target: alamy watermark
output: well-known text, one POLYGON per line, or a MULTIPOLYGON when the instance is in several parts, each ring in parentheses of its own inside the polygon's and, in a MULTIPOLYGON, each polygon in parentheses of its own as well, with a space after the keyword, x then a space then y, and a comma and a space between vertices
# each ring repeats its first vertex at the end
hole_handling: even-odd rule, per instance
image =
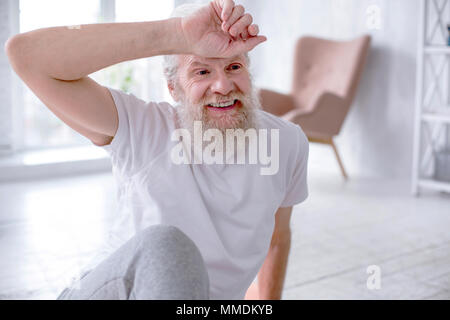
POLYGON ((260 175, 275 175, 279 169, 279 129, 260 129, 250 128, 245 130, 241 129, 225 129, 225 137, 219 129, 210 128, 203 132, 202 121, 194 121, 193 140, 191 132, 187 129, 175 129, 171 136, 171 141, 179 141, 171 150, 171 159, 173 163, 178 165, 187 164, 261 164, 260 175), (270 132, 270 155, 269 152, 269 130, 270 132), (208 143, 205 147, 203 143, 208 143))
POLYGON ((368 278, 366 283, 367 289, 372 290, 377 290, 381 289, 381 269, 379 266, 375 265, 371 265, 367 267, 366 272, 366 273, 370 275, 368 278))
POLYGON ((382 12, 381 7, 375 4, 372 4, 367 7, 366 12, 366 26, 368 30, 381 30, 382 28, 382 12))

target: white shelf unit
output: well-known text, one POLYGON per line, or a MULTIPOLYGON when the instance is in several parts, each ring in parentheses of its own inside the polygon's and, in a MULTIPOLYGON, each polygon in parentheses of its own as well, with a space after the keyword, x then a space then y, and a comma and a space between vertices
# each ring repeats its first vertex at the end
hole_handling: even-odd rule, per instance
POLYGON ((450 182, 445 181, 436 175, 436 158, 439 153, 450 148, 450 92, 449 88, 450 82, 450 47, 448 43, 449 33, 446 26, 450 23, 450 0, 420 0, 420 9, 419 38, 417 59, 416 100, 413 165, 412 191, 414 195, 418 195, 421 189, 431 189, 450 193, 450 182))

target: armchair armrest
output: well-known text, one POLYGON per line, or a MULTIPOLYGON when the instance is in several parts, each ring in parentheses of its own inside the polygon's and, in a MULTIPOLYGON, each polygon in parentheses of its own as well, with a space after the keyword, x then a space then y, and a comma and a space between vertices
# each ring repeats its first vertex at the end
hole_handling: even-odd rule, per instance
POLYGON ((271 90, 263 89, 259 89, 259 96, 263 110, 277 116, 281 116, 294 109, 295 109, 295 103, 293 98, 291 95, 279 93, 271 90))
POLYGON ((324 92, 315 99, 310 112, 306 113, 300 110, 294 114, 290 114, 290 120, 295 123, 299 124, 305 132, 312 132, 320 135, 333 136, 338 134, 344 121, 349 108, 348 105, 347 100, 331 92, 324 92))

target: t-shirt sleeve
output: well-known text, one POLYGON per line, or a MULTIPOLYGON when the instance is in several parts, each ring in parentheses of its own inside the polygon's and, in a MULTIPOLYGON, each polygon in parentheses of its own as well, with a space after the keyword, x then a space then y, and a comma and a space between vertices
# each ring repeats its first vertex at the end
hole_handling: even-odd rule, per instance
POLYGON ((163 146, 169 130, 168 128, 170 120, 168 116, 168 104, 152 102, 146 102, 131 94, 126 93, 120 90, 114 89, 108 87, 115 103, 118 115, 118 129, 110 144, 100 147, 108 152, 115 168, 119 170, 122 175, 131 175, 139 170, 149 161, 163 151, 163 146))
POLYGON ((290 177, 286 191, 285 197, 280 207, 290 207, 300 203, 304 201, 308 196, 307 173, 307 167, 309 152, 309 144, 308 140, 306 136, 299 126, 298 127, 296 155, 294 159, 294 165, 290 167, 292 167, 290 177))

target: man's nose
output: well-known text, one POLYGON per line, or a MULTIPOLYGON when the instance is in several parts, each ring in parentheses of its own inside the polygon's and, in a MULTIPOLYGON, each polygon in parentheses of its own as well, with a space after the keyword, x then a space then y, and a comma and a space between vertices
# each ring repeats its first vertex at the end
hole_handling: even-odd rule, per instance
POLYGON ((211 90, 213 93, 217 93, 222 95, 226 95, 230 93, 234 88, 234 84, 232 80, 226 75, 222 73, 218 73, 220 74, 217 74, 211 86, 211 90))

